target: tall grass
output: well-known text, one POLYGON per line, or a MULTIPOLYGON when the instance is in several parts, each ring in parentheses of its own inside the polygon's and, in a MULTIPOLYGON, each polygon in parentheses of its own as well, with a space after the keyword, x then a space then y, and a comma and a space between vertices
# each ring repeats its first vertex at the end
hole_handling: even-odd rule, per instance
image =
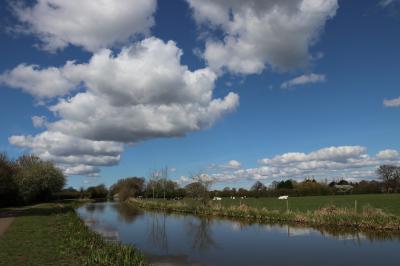
POLYGON ((138 265, 136 266, 148 265, 142 253, 133 246, 129 245, 124 245, 118 242, 113 242, 105 240, 102 236, 89 229, 77 215, 74 209, 70 208, 70 210, 61 214, 57 215, 56 223, 61 227, 68 245, 70 248, 77 256, 82 258, 82 265, 95 265, 114 266, 120 265, 125 266, 138 265))
POLYGON ((270 222, 293 222, 317 226, 325 225, 342 226, 346 226, 360 229, 371 230, 400 230, 400 217, 388 214, 381 210, 369 206, 364 208, 362 212, 356 212, 352 209, 346 208, 339 208, 334 205, 328 205, 317 210, 304 212, 294 211, 285 212, 274 210, 270 210, 266 208, 254 208, 244 204, 226 207, 219 204, 211 204, 207 206, 191 204, 181 201, 176 202, 172 201, 131 200, 131 203, 139 206, 145 208, 168 211, 192 213, 197 215, 218 216, 228 217, 270 222))
MULTIPOLYGON (((102 236, 90 230, 78 216, 73 208, 79 206, 83 202, 71 201, 73 202, 53 203, 49 203, 15 209, 11 209, 3 210, 16 216, 16 220, 11 229, 0 242, 0 246, 6 247, 7 251, 4 265, 52 265, 85 265, 90 266, 95 265, 106 266, 129 266, 133 265, 137 266, 148 265, 142 253, 133 246, 105 240, 102 236), (12 246, 9 250, 7 246, 12 246)), ((0 256, 5 254, 0 249, 0 256)))

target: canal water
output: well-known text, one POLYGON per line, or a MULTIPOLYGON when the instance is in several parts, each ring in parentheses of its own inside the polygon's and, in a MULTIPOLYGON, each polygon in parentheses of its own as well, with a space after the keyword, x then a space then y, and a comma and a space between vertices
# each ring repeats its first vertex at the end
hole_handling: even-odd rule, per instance
POLYGON ((99 233, 109 240, 132 244, 141 250, 153 265, 227 265, 231 266, 240 265, 305 265, 309 266, 318 265, 349 265, 353 266, 360 265, 400 265, 400 236, 395 234, 384 234, 376 232, 359 232, 350 230, 346 228, 313 228, 295 225, 281 224, 269 224, 249 223, 244 221, 201 217, 171 213, 147 211, 123 203, 105 202, 85 205, 76 210, 79 215, 91 229, 99 233))

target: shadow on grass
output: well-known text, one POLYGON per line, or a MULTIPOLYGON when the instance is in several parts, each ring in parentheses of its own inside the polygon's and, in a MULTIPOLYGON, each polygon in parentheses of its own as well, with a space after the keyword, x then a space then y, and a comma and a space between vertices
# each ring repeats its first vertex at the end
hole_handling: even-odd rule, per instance
POLYGON ((48 203, 41 203, 27 206, 15 207, 0 209, 0 218, 7 217, 35 216, 46 216, 65 213, 72 211, 79 205, 79 202, 75 201, 62 200, 64 201, 60 201, 48 203))

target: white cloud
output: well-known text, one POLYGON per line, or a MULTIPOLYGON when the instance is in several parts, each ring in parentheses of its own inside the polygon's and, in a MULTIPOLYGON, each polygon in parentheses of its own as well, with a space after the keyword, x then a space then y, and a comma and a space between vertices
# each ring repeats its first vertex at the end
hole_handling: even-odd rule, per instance
POLYGON ((282 83, 281 88, 283 89, 287 89, 295 86, 309 84, 314 83, 318 83, 325 82, 326 78, 325 75, 312 73, 310 74, 305 74, 292 79, 288 81, 282 83))
MULTIPOLYGON (((81 86, 80 92, 73 96, 61 99, 58 103, 49 107, 58 120, 45 123, 47 131, 35 136, 14 136, 9 139, 11 143, 24 148, 28 148, 43 158, 51 159, 58 163, 70 165, 76 169, 77 165, 97 166, 112 165, 118 163, 123 143, 133 143, 144 140, 163 137, 180 137, 190 132, 210 127, 216 120, 237 107, 240 97, 234 93, 230 93, 223 98, 213 98, 214 85, 217 75, 207 68, 191 71, 179 62, 182 52, 173 41, 165 42, 155 38, 148 38, 131 46, 123 48, 120 53, 115 55, 107 49, 95 53, 88 63, 80 64, 70 62, 57 70, 62 74, 51 81, 57 84, 57 78, 81 86)), ((43 68, 37 75, 47 70, 43 68)))
POLYGON ((168 168, 169 172, 172 173, 176 172, 178 170, 174 167, 170 168, 168 168))
POLYGON ((398 150, 385 150, 381 151, 375 156, 369 156, 365 147, 359 146, 341 146, 324 148, 309 153, 293 152, 277 155, 271 158, 265 158, 260 160, 261 166, 253 168, 241 169, 234 171, 224 171, 210 175, 218 182, 223 182, 245 180, 263 180, 286 179, 290 178, 295 179, 303 179, 308 176, 314 176, 318 179, 332 179, 343 178, 355 180, 362 178, 372 178, 376 177, 375 171, 378 166, 382 164, 400 164, 400 158, 398 150))
POLYGON ((86 165, 77 165, 75 166, 69 167, 64 169, 64 173, 69 176, 72 175, 81 175, 92 176, 96 176, 100 173, 100 169, 98 167, 86 165))
POLYGON ((157 38, 149 38, 135 45, 123 49, 116 57, 108 50, 104 50, 94 55, 88 64, 77 64, 69 68, 69 74, 71 78, 82 82, 87 91, 78 94, 71 98, 62 100, 57 104, 49 108, 63 119, 47 125, 50 130, 62 132, 69 135, 96 140, 107 140, 125 142, 129 143, 156 137, 171 137, 182 136, 189 132, 209 127, 222 115, 235 109, 238 104, 238 94, 230 93, 223 99, 212 99, 214 84, 217 76, 207 68, 191 71, 180 63, 181 52, 172 41, 165 43, 157 38))
POLYGON ((380 6, 384 8, 388 7, 392 5, 400 2, 399 0, 380 0, 379 3, 380 6))
POLYGON ((377 157, 380 159, 395 160, 400 158, 400 155, 398 151, 396 150, 391 149, 387 149, 387 150, 380 151, 376 156, 377 157))
POLYGON ((390 107, 400 107, 400 97, 393 99, 385 99, 383 103, 385 105, 383 106, 390 107))
POLYGON ((319 35, 327 20, 335 16, 338 5, 337 0, 251 0, 247 1, 237 0, 187 0, 193 11, 194 17, 198 24, 206 26, 211 37, 206 39, 204 58, 213 70, 226 69, 232 73, 243 74, 249 74, 260 73, 267 67, 286 70, 291 68, 305 66, 310 57, 309 49, 318 39, 319 35), (214 29, 221 29, 223 33, 223 39, 213 36, 214 29))
POLYGON ((229 168, 233 169, 237 169, 241 167, 241 163, 236 160, 230 160, 227 165, 228 167, 229 165, 229 168))
POLYGON ((66 76, 70 67, 74 62, 68 62, 63 68, 50 67, 42 70, 38 65, 31 65, 21 64, 16 67, 15 68, 0 75, 0 82, 1 82, 13 88, 18 88, 34 96, 38 99, 51 98, 53 97, 66 95, 69 91, 78 85, 78 83, 72 79, 66 76))
POLYGON ((240 162, 236 160, 231 160, 225 163, 217 164, 213 163, 208 166, 208 169, 211 170, 222 170, 220 169, 229 170, 236 170, 241 168, 242 166, 240 162))
POLYGON ((295 162, 320 161, 325 161, 342 162, 347 160, 350 158, 359 158, 365 155, 366 151, 366 148, 361 146, 340 146, 338 147, 330 147, 321 149, 307 154, 303 153, 294 152, 278 155, 272 158, 265 158, 260 160, 260 163, 267 165, 268 164, 279 164, 277 165, 289 164, 295 162))
POLYGON ((32 123, 34 127, 39 128, 45 127, 47 124, 47 118, 44 116, 33 116, 32 119, 32 123))
POLYGON ((206 173, 202 173, 200 174, 194 178, 192 177, 182 176, 178 179, 178 183, 182 186, 184 186, 191 183, 196 182, 199 180, 205 182, 211 182, 215 181, 215 178, 212 176, 206 173))
POLYGON ((53 161, 62 167, 67 175, 77 174, 93 174, 99 172, 98 166, 110 166, 118 164, 123 148, 122 144, 116 142, 98 141, 94 141, 72 137, 58 132, 45 131, 35 136, 13 136, 8 139, 10 143, 20 148, 29 149, 30 151, 43 159, 53 161))
POLYGON ((19 2, 13 6, 16 15, 22 24, 17 30, 34 34, 42 41, 41 46, 44 50, 53 51, 67 47, 69 44, 73 45, 80 46, 89 51, 95 51, 99 49, 125 43, 137 35, 147 35, 154 22, 153 15, 156 9, 156 0, 104 0, 100 1, 84 0, 78 2, 67 0, 38 0, 31 6, 23 5, 19 2))

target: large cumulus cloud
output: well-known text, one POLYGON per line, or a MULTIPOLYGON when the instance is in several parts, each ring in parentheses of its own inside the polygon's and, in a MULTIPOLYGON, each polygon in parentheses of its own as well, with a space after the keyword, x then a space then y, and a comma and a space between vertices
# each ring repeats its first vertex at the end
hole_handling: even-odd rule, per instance
MULTIPOLYGON (((71 92, 79 84, 80 90, 74 95, 62 98, 55 104, 49 107, 56 117, 55 121, 42 123, 48 129, 37 136, 14 136, 9 139, 11 143, 24 148, 28 148, 43 157, 71 167, 66 169, 67 173, 88 173, 91 168, 95 173, 99 169, 88 166, 112 165, 118 163, 122 149, 122 143, 133 143, 151 138, 183 136, 189 132, 203 129, 209 127, 219 118, 237 107, 239 99, 238 94, 230 93, 223 98, 213 98, 214 83, 217 77, 215 73, 207 68, 192 71, 180 63, 182 52, 173 41, 165 42, 156 38, 149 38, 124 48, 117 54, 113 54, 109 49, 104 49, 94 54, 88 63, 78 64, 72 61, 59 68, 50 68, 61 75, 52 77, 54 82, 66 81, 71 92)), ((15 68, 30 68, 34 74, 41 76, 43 72, 47 73, 50 69, 36 69, 28 65, 22 65, 15 68)), ((44 93, 30 90, 34 96, 41 97, 44 93)), ((13 76, 13 81, 18 80, 18 76, 13 76)))
POLYGON ((223 34, 215 34, 209 33, 205 45, 204 58, 212 69, 217 70, 225 69, 233 73, 246 74, 260 73, 267 67, 283 70, 304 66, 310 57, 309 49, 318 39, 320 33, 327 20, 335 15, 338 5, 337 0, 252 0, 248 1, 234 0, 187 0, 193 11, 195 20, 201 25, 205 25, 209 32, 214 32, 216 28, 221 30, 223 34))
POLYGON ((154 23, 153 15, 156 9, 156 0, 104 0, 100 1, 86 0, 80 0, 79 2, 67 0, 37 0, 31 5, 24 5, 21 1, 13 2, 12 6, 15 13, 21 24, 16 30, 33 34, 41 41, 40 45, 44 50, 53 51, 62 49, 71 44, 82 47, 89 51, 95 51, 101 48, 105 48, 118 44, 123 44, 136 35, 144 35, 148 34, 151 27, 154 23))

